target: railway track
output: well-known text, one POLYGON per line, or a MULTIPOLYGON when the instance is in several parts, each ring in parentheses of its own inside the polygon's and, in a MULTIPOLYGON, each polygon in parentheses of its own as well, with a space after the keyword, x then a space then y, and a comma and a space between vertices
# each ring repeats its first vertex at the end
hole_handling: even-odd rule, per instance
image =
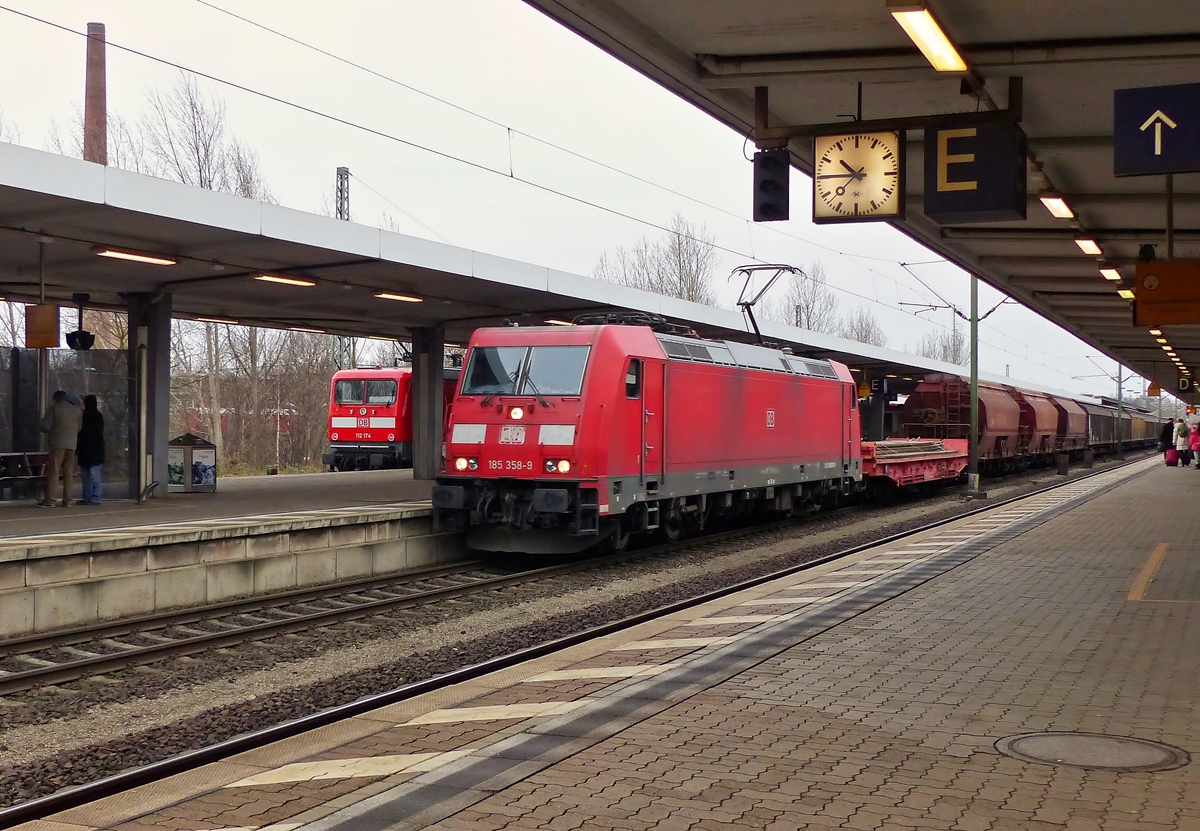
POLYGON ((506 574, 475 561, 421 571, 278 594, 0 642, 0 696, 224 647, 491 590, 561 573, 562 566, 506 574))
POLYGON ((0 642, 0 697, 48 685, 54 685, 248 642, 420 606, 654 556, 660 553, 774 530, 795 523, 782 521, 706 535, 671 545, 654 546, 545 567, 509 572, 474 561, 384 577, 294 591, 31 636, 0 642))

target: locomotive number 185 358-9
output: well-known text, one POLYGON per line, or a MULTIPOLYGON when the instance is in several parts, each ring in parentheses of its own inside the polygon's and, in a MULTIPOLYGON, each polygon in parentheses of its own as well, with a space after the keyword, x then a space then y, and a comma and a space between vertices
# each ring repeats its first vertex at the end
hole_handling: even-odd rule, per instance
POLYGON ((489 469, 494 470, 523 471, 531 471, 535 468, 533 461, 508 460, 497 460, 493 459, 488 462, 489 469))

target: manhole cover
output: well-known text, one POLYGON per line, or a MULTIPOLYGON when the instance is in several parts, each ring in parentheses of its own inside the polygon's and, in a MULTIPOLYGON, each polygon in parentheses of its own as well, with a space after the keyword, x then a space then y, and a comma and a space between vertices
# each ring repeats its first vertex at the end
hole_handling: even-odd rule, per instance
POLYGON ((1159 771, 1182 767, 1190 762, 1190 756, 1186 751, 1169 745, 1135 738, 1090 733, 1048 732, 1025 734, 1006 738, 996 742, 995 747, 1002 754, 1030 762, 1065 765, 1082 768, 1127 771, 1159 771))

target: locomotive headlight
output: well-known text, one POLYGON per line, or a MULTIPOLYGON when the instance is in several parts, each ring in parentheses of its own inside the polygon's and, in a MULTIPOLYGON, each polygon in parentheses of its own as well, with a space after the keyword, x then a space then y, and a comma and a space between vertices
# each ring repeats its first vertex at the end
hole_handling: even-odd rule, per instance
POLYGON ((519 406, 511 408, 509 415, 512 420, 522 420, 525 414, 524 408, 519 406))
POLYGON ((554 473, 556 470, 557 461, 549 459, 545 461, 545 471, 548 473, 554 473))
POLYGON ((566 474, 570 472, 571 468, 571 463, 567 460, 560 460, 557 464, 557 471, 562 474, 566 474))
POLYGON ((466 461, 468 461, 468 468, 473 471, 478 470, 479 466, 478 459, 471 458, 466 461))
POLYGON ((460 472, 468 469, 469 463, 468 459, 463 457, 455 459, 455 469, 460 472))

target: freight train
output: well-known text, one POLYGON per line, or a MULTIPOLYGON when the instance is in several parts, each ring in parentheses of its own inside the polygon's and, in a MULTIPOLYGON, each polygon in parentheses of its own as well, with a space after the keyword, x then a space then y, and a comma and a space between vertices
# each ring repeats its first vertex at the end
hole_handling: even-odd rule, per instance
MULTIPOLYGON (((337 371, 331 382, 327 436, 330 443, 329 451, 322 457, 323 465, 330 471, 360 470, 411 467, 413 462, 412 371, 411 367, 376 367, 337 371)), ((460 370, 447 368, 444 372, 444 404, 447 410, 453 397, 460 370)))
MULTIPOLYGON (((1080 401, 988 382, 979 382, 979 435, 978 454, 983 472, 1002 473, 1037 464, 1048 464, 1056 454, 1063 453, 1076 460, 1086 452, 1109 453, 1116 452, 1119 421, 1121 447, 1133 449, 1156 445, 1162 422, 1150 413, 1130 407, 1119 407, 1109 401, 1080 401)), ((968 438, 970 390, 967 381, 957 375, 927 375, 903 404, 903 434, 909 438, 968 438)))
MULTIPOLYGON (((468 545, 479 550, 552 553, 578 552, 603 542, 620 551, 636 535, 654 532, 671 541, 685 531, 702 529, 713 517, 748 515, 762 510, 798 514, 829 506, 866 489, 959 479, 967 466, 967 434, 957 422, 962 384, 941 375, 920 384, 906 409, 921 434, 877 443, 861 441, 858 388, 846 365, 800 357, 784 350, 660 331, 645 325, 600 324, 565 327, 491 328, 475 331, 446 426, 445 467, 432 492, 435 528, 466 531, 468 545)), ((1106 408, 1093 415, 1080 403, 1033 394, 990 385, 980 393, 989 459, 1038 459, 1078 449, 1081 428, 1104 439, 1106 408)))

